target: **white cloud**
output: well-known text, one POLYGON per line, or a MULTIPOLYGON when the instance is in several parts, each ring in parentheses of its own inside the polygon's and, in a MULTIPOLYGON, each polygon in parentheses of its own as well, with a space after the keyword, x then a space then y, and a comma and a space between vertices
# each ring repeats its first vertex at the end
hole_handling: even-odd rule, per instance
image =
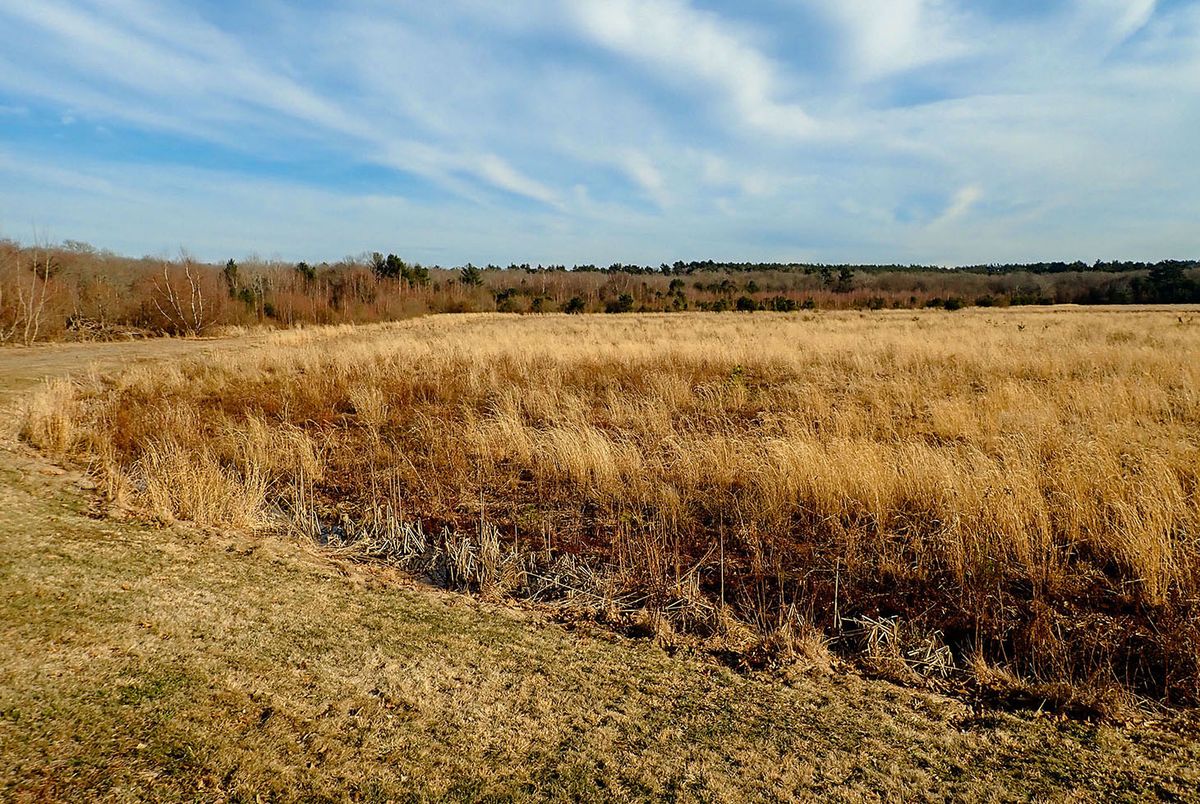
POLYGON ((856 77, 862 80, 878 79, 964 54, 968 51, 958 27, 954 11, 945 0, 835 0, 818 3, 820 11, 833 20, 842 30, 846 43, 844 52, 856 77))
POLYGON ((130 197, 119 184, 97 175, 43 163, 34 156, 27 154, 6 153, 0 150, 0 172, 16 178, 24 184, 33 184, 52 187, 79 193, 110 198, 130 197))
POLYGON ((618 155, 618 163, 629 177, 653 199, 660 206, 667 206, 670 202, 666 189, 666 182, 662 174, 651 159, 642 151, 635 149, 626 149, 618 155))
POLYGON ((710 187, 736 191, 747 196, 765 196, 778 190, 782 178, 778 175, 773 176, 757 168, 750 167, 745 164, 732 164, 727 160, 716 154, 709 152, 700 152, 689 155, 697 164, 698 169, 691 172, 700 177, 702 182, 710 187))
POLYGON ((1090 34, 1098 35, 1100 43, 1111 47, 1118 45, 1144 28, 1156 11, 1157 4, 1156 0, 1076 0, 1075 13, 1090 34))
POLYGON ((954 195, 949 204, 943 212, 930 226, 941 227, 952 223, 968 214, 983 197, 983 190, 978 185, 968 185, 959 189, 954 195))
MULTIPOLYGON (((0 12, 61 40, 57 52, 74 73, 69 79, 85 76, 88 86, 100 78, 126 88, 127 92, 105 92, 75 86, 75 80, 50 81, 46 91, 59 100, 93 112, 201 136, 236 125, 279 126, 270 115, 282 115, 316 127, 318 133, 352 138, 365 147, 370 159, 429 178, 456 193, 463 188, 453 173, 465 173, 502 190, 553 204, 555 193, 496 156, 416 142, 381 127, 353 110, 262 64, 233 37, 185 12, 131 0, 102 5, 103 12, 91 13, 47 0, 37 4, 0 0, 0 12), (173 112, 165 121, 160 110, 170 106, 173 112)), ((19 73, 8 73, 8 86, 15 90, 27 88, 19 73)), ((228 135, 215 133, 212 138, 228 142, 228 135)))
POLYGON ((656 69, 669 83, 698 83, 719 94, 735 116, 731 121, 735 125, 744 123, 760 131, 785 138, 809 136, 815 129, 814 121, 799 105, 780 100, 781 82, 778 67, 715 14, 695 9, 683 0, 572 0, 571 7, 582 32, 592 41, 623 56, 656 69))
POLYGON ((493 154, 484 154, 476 159, 476 169, 478 174, 499 188, 551 205, 558 205, 558 195, 548 187, 522 174, 501 158, 493 154))

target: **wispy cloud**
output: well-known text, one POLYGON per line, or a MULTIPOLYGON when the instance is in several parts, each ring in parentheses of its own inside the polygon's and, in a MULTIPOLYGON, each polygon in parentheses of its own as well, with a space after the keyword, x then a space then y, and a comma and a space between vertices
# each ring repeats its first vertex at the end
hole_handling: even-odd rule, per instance
POLYGON ((629 59, 653 68, 661 79, 673 84, 694 82, 715 93, 733 114, 732 123, 749 125, 772 135, 787 137, 803 136, 812 132, 815 123, 798 104, 782 100, 778 67, 714 13, 699 10, 682 0, 572 0, 577 22, 590 40, 629 59))
POLYGON ((1156 10, 1157 4, 1156 0, 1077 0, 1075 10, 1077 17, 1100 36, 1100 44, 1111 47, 1122 43, 1142 29, 1150 20, 1156 10))
POLYGON ((877 79, 949 59, 967 52, 966 39, 958 29, 957 13, 951 4, 942 0, 842 0, 836 3, 824 2, 814 3, 822 12, 832 18, 840 28, 846 43, 844 50, 850 70, 858 78, 864 80, 877 79))
MULTIPOLYGON (((273 114, 314 127, 319 133, 350 138, 367 160, 376 160, 456 187, 448 175, 457 172, 475 176, 502 190, 549 202, 554 194, 494 154, 472 154, 405 139, 403 135, 384 129, 347 106, 310 89, 264 64, 233 36, 180 10, 129 0, 99 6, 108 11, 78 9, 52 0, 36 4, 0 0, 1 11, 57 40, 67 66, 94 82, 99 77, 120 91, 77 93, 69 89, 52 92, 55 97, 97 114, 122 116, 133 122, 156 123, 159 113, 143 111, 177 103, 170 126, 226 141, 230 125, 278 126, 273 114), (187 123, 190 118, 199 124, 193 128, 187 123)), ((9 87, 21 88, 14 80, 9 87)))
POLYGON ((617 158, 619 163, 627 174, 640 187, 660 206, 668 206, 670 201, 666 186, 666 180, 654 163, 645 153, 636 149, 626 149, 617 158))
POLYGON ((949 204, 939 217, 933 222, 932 227, 942 227, 957 221, 971 211, 984 195, 981 188, 975 185, 969 185, 961 188, 954 194, 949 204))
POLYGON ((1148 257, 1198 253, 1195 139, 1200 113, 1200 0, 1050 0, 1038 4, 972 3, 965 0, 804 0, 792 3, 741 4, 726 0, 448 0, 438 3, 186 3, 181 0, 0 0, 0 27, 9 33, 0 60, 0 224, 19 233, 31 223, 109 244, 188 245, 199 252, 255 249, 309 258, 390 243, 453 260, 645 261, 687 257, 946 260, 1097 256, 1148 257))

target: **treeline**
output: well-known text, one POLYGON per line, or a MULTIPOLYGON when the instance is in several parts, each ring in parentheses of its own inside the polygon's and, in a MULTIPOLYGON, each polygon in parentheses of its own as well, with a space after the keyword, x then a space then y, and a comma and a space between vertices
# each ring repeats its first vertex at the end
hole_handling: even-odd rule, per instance
POLYGON ((223 326, 361 323, 402 319, 422 314, 485 311, 544 313, 719 311, 792 311, 802 309, 895 309, 1058 304, 1200 303, 1200 264, 1194 261, 1075 263, 976 266, 956 269, 897 265, 885 266, 683 262, 656 267, 628 265, 594 266, 424 266, 393 254, 369 253, 331 263, 293 263, 255 259, 212 264, 190 259, 127 258, 70 240, 58 246, 24 247, 12 241, 0 241, 0 343, 204 333, 223 326))

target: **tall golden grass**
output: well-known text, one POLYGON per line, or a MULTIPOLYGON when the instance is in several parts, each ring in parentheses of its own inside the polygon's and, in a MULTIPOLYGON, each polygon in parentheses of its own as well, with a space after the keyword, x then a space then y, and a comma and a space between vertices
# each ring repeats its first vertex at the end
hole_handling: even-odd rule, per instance
POLYGON ((128 489, 149 507, 212 524, 267 525, 276 509, 291 510, 304 483, 336 516, 353 518, 375 509, 385 487, 408 519, 434 526, 491 522, 506 539, 619 567, 625 578, 688 578, 711 606, 764 632, 798 623, 847 644, 907 629, 948 648, 958 668, 990 666, 1032 681, 1118 689, 1180 703, 1200 703, 1200 327, 1168 311, 1057 310, 593 317, 461 315, 387 326, 280 333, 268 348, 81 383, 67 403, 33 404, 24 430, 33 442, 93 460, 114 488, 128 489))

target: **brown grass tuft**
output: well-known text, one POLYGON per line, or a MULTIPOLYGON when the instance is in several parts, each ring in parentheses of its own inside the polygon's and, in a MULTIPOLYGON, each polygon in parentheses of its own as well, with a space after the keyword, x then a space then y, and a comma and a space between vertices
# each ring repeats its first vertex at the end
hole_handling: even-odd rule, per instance
POLYGON ((45 452, 58 456, 67 452, 75 439, 76 385, 67 379, 58 378, 46 381, 39 391, 27 397, 21 415, 20 436, 45 452))

